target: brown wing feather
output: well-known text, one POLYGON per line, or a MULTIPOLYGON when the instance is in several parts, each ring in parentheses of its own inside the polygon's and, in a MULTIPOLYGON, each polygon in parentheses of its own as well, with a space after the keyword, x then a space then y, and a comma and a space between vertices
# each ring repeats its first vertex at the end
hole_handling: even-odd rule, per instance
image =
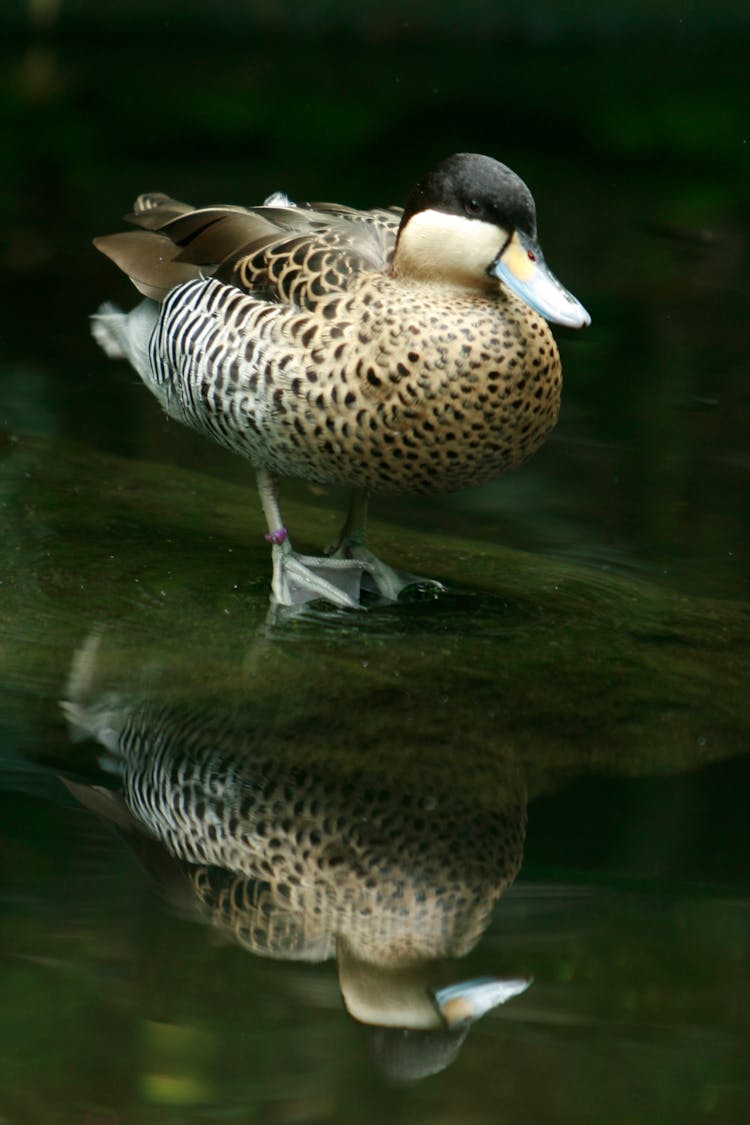
POLYGON ((235 254, 238 248, 278 234, 277 228, 261 216, 248 211, 231 211, 227 209, 213 208, 192 212, 169 223, 160 231, 180 248, 180 260, 197 264, 217 266, 230 256, 235 254))
POLYGON ((159 229, 168 220, 193 210, 192 205, 176 200, 163 193, 153 192, 140 194, 135 201, 132 211, 123 217, 126 221, 145 229, 159 229))
POLYGON ((346 289, 347 280, 357 273, 386 270, 392 256, 401 212, 395 208, 363 212, 338 204, 244 207, 213 206, 196 209, 159 192, 140 195, 127 219, 141 230, 97 239, 94 244, 124 270, 143 294, 159 301, 178 283, 208 274, 264 299, 311 307, 323 298, 346 289))
POLYGON ((142 231, 134 231, 115 234, 94 239, 94 246, 118 265, 143 295, 159 302, 177 285, 200 276, 202 271, 195 265, 182 263, 176 260, 180 249, 167 238, 157 233, 142 231))

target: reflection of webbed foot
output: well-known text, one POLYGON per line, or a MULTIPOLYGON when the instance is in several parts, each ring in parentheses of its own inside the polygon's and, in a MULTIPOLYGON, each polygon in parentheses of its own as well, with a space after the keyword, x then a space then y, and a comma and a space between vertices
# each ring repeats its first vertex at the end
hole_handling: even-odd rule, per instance
POLYGON ((344 538, 331 550, 327 557, 331 560, 351 560, 359 562, 363 569, 362 588, 377 593, 385 599, 396 601, 403 590, 414 587, 421 587, 436 593, 442 592, 445 588, 440 582, 391 567, 378 558, 360 542, 355 539, 344 538))
POLYGON ((282 543, 273 545, 273 574, 272 589, 277 602, 285 606, 300 605, 316 599, 323 599, 337 606, 349 608, 359 608, 359 595, 365 563, 357 560, 344 558, 322 558, 300 555, 293 551, 287 538, 282 543))

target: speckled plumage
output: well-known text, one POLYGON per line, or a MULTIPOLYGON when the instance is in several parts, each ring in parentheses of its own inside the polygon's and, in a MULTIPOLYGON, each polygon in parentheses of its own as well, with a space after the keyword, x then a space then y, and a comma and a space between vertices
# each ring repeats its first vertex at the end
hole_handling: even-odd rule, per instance
POLYGON ((557 350, 543 319, 527 313, 517 298, 505 298, 501 323, 498 314, 499 297, 434 294, 425 283, 405 284, 386 276, 361 273, 350 278, 345 293, 318 299, 314 312, 257 301, 215 281, 195 281, 175 289, 167 298, 151 342, 151 362, 169 413, 276 474, 379 491, 448 491, 483 482, 519 465, 539 447, 557 420, 562 375, 557 350))
MULTIPOLYGON (((108 769, 120 774, 123 802, 139 827, 182 863, 192 891, 211 921, 255 953, 280 958, 320 960, 332 957, 343 938, 351 952, 373 963, 394 965, 447 956, 463 956, 475 944, 487 924, 493 904, 514 879, 522 861, 526 816, 525 787, 512 761, 500 756, 484 764, 491 796, 483 807, 462 797, 463 762, 444 755, 426 759, 422 776, 410 773, 408 761, 374 767, 366 762, 345 771, 281 746, 273 752, 258 744, 255 709, 177 708, 147 702, 117 700, 121 710, 112 711, 112 697, 107 697, 108 769)), ((67 704, 68 715, 95 728, 99 715, 67 704)))
POLYGON ((589 318, 546 270, 536 239, 533 199, 524 184, 508 169, 489 158, 463 155, 449 158, 415 187, 403 215, 397 208, 359 212, 333 203, 298 207, 275 195, 260 208, 213 207, 196 210, 161 195, 140 196, 129 219, 142 229, 97 240, 97 245, 126 271, 142 293, 162 306, 149 305, 138 323, 108 308, 101 310, 94 332, 109 354, 126 354, 171 415, 248 458, 267 479, 293 475, 323 484, 344 484, 363 492, 444 492, 482 483, 522 464, 544 441, 557 420, 562 376, 558 351, 545 319, 531 307, 526 276, 537 271, 554 290, 551 308, 559 310, 562 293, 574 316, 560 322, 581 326, 589 318))

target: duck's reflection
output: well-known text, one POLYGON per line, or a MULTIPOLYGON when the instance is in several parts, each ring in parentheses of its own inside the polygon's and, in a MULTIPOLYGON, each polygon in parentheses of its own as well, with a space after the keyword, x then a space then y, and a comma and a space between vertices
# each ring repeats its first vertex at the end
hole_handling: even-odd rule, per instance
POLYGON ((337 960, 339 985, 346 1009, 354 1019, 375 1029, 375 1049, 382 1065, 392 1076, 415 1079, 443 1069, 455 1056, 475 1019, 528 987, 528 979, 482 978, 444 985, 445 959, 462 957, 472 949, 487 926, 494 903, 516 876, 522 860, 526 812, 524 786, 512 756, 489 752, 478 771, 481 794, 471 784, 472 761, 462 756, 461 738, 447 731, 444 742, 405 747, 402 756, 357 749, 357 716, 353 714, 346 753, 323 755, 306 749, 305 740, 260 729, 252 699, 161 698, 155 693, 91 690, 96 677, 80 670, 97 659, 95 642, 79 654, 69 699, 62 705, 75 736, 93 736, 105 749, 100 764, 118 778, 118 790, 67 782, 80 802, 118 825, 173 903, 197 906, 202 916, 257 956, 304 961, 337 960))

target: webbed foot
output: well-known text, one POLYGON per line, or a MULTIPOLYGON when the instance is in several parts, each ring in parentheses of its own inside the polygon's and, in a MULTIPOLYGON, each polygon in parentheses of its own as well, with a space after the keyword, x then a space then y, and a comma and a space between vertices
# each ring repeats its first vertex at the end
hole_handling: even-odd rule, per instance
POLYGON ((415 575, 409 572, 394 568, 382 561, 360 542, 355 539, 343 538, 326 555, 332 561, 357 561, 363 568, 361 585, 363 589, 376 593, 388 600, 397 601, 403 590, 412 587, 422 587, 436 593, 442 592, 445 588, 439 581, 415 575))
POLYGON ((293 551, 278 507, 276 479, 267 471, 258 469, 259 493, 269 529, 264 538, 272 545, 273 565, 272 591, 277 604, 286 607, 299 606, 320 598, 338 607, 360 608, 360 593, 362 589, 391 601, 396 601, 406 588, 421 588, 436 593, 445 589, 440 582, 393 568, 380 560, 364 546, 367 503, 367 494, 361 490, 354 490, 346 521, 338 540, 322 558, 300 555, 293 551))
POLYGON ((287 539, 282 543, 273 545, 273 568, 272 591, 278 603, 287 606, 299 605, 318 599, 323 599, 337 606, 358 609, 361 583, 365 567, 361 561, 343 558, 321 558, 296 554, 287 539))

